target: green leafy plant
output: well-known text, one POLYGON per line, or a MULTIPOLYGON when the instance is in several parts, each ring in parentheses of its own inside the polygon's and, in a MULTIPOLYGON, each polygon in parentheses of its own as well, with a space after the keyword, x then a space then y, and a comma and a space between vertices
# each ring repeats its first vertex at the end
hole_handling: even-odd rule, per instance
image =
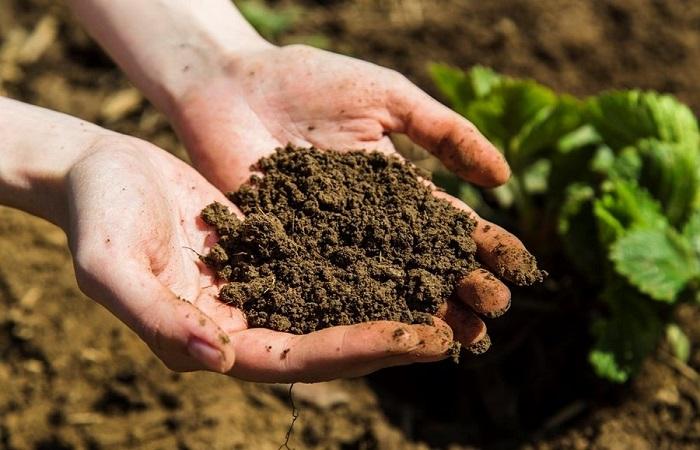
POLYGON ((304 11, 302 7, 296 5, 290 6, 277 5, 270 7, 262 0, 240 0, 235 2, 240 12, 253 27, 265 38, 280 44, 288 45, 295 44, 303 44, 323 49, 331 48, 331 41, 324 35, 319 33, 311 34, 301 34, 292 32, 294 27, 302 17, 304 11))
POLYGON ((261 35, 267 39, 276 39, 291 28, 299 16, 299 12, 298 8, 291 7, 279 8, 271 8, 265 4, 262 0, 243 0, 235 2, 241 13, 246 19, 261 35))
MULTIPOLYGON (((645 356, 653 350, 664 333, 677 357, 687 353, 688 341, 677 326, 668 323, 672 306, 682 301, 698 301, 700 284, 700 137, 696 118, 690 110, 671 96, 635 90, 607 92, 585 99, 557 93, 533 81, 510 78, 478 65, 467 72, 434 63, 429 68, 432 78, 454 109, 474 123, 504 153, 514 172, 509 183, 486 194, 516 221, 529 242, 542 241, 542 231, 556 230, 562 244, 547 250, 554 252, 561 248, 586 283, 593 286, 606 310, 592 324, 591 330, 596 340, 588 358, 597 374, 614 382, 624 382, 637 371, 645 356)), ((478 206, 487 203, 470 187, 461 186, 456 192, 478 206)))

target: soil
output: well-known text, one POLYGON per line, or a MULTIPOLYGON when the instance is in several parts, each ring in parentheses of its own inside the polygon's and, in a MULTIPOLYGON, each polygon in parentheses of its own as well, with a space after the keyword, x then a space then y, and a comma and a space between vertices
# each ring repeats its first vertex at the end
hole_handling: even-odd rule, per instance
MULTIPOLYGON (((679 309, 677 319, 693 345, 687 365, 671 359, 662 344, 634 382, 619 388, 595 381, 584 355, 590 339, 585 325, 590 313, 591 294, 580 289, 561 260, 543 264, 552 272, 549 281, 535 291, 515 289, 507 323, 488 323, 496 345, 485 355, 457 366, 450 363, 384 370, 369 378, 316 385, 295 385, 294 393, 300 412, 290 443, 290 448, 329 449, 525 448, 542 449, 694 449, 700 447, 700 307, 690 304, 679 309)), ((135 336, 98 305, 82 296, 76 286, 64 235, 55 227, 16 211, 0 207, 0 449, 99 449, 108 448, 170 449, 276 449, 284 440, 291 418, 286 386, 257 385, 200 373, 176 375, 164 368, 135 336)), ((399 69, 424 88, 435 93, 423 67, 430 59, 466 67, 479 62, 511 75, 532 77, 557 89, 584 95, 611 88, 642 87, 674 93, 700 113, 700 94, 696 81, 700 66, 700 3, 688 0, 501 0, 497 1, 429 0, 294 1, 303 8, 302 18, 284 39, 299 39, 311 33, 324 33, 332 48, 399 69)), ((62 3, 48 0, 0 0, 0 93, 65 112, 120 131, 143 137, 183 158, 184 152, 164 119, 139 96, 109 60, 76 25, 62 3), (34 44, 18 51, 31 35, 34 44)))
POLYGON ((410 163, 375 152, 337 152, 287 147, 258 162, 255 168, 263 177, 256 176, 230 197, 246 216, 242 223, 225 207, 215 202, 202 212, 203 221, 216 227, 220 239, 204 259, 227 284, 222 288, 220 300, 243 310, 251 327, 264 327, 298 334, 307 333, 333 326, 380 320, 420 323, 432 322, 432 318, 453 293, 458 280, 479 266, 475 258, 476 246, 471 236, 475 223, 468 214, 435 197, 419 176, 419 170, 410 163))

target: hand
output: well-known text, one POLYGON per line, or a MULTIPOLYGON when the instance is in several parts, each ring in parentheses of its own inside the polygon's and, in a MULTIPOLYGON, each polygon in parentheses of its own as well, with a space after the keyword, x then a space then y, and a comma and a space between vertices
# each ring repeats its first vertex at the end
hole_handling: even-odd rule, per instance
POLYGON ((339 150, 357 149, 376 150, 392 154, 396 152, 387 134, 394 132, 405 133, 417 143, 432 151, 449 168, 464 178, 484 186, 496 186, 506 182, 511 173, 502 156, 479 132, 473 125, 423 92, 398 73, 363 61, 303 46, 274 47, 267 46, 223 62, 223 70, 213 71, 216 75, 199 82, 179 102, 173 118, 197 168, 222 190, 234 190, 249 177, 250 166, 260 158, 289 143, 298 146, 314 146, 339 150))
POLYGON ((359 376, 386 366, 443 359, 453 339, 450 328, 439 319, 434 326, 379 322, 332 328, 301 336, 261 329, 248 329, 242 312, 217 301, 219 286, 196 254, 204 254, 217 236, 198 218, 201 210, 214 200, 238 211, 225 197, 189 166, 150 144, 120 135, 99 138, 88 154, 77 161, 67 174, 67 193, 70 205, 67 230, 80 287, 86 294, 100 302, 136 332, 168 367, 175 371, 210 370, 254 381, 271 382, 316 381, 345 376, 359 376))
MULTIPOLYGON (((366 62, 302 46, 279 47, 265 46, 223 62, 222 70, 213 71, 216 75, 201 81, 181 99, 173 115, 176 126, 190 152, 195 166, 218 187, 225 190, 237 189, 251 174, 251 165, 278 147, 291 143, 297 146, 314 146, 339 150, 356 149, 378 150, 388 154, 397 154, 387 134, 393 132, 406 133, 412 140, 430 150, 449 168, 465 179, 484 186, 495 186, 507 181, 510 171, 501 154, 466 120, 431 98, 398 73, 366 62)), ((477 270, 467 275, 459 284, 457 291, 460 301, 450 301, 440 315, 450 324, 458 340, 468 347, 486 339, 486 326, 472 311, 492 318, 503 313, 510 307, 510 291, 486 270, 477 270)), ((498 226, 484 221, 462 202, 436 190, 435 194, 471 214, 479 222, 474 234, 481 260, 500 276, 520 284, 531 282, 529 278, 539 276, 532 258, 518 239, 498 226)), ((482 349, 488 342, 481 342, 482 349)))
MULTIPOLYGON (((264 41, 241 16, 229 0, 202 0, 196 4, 183 0, 160 2, 93 0, 68 0, 88 29, 124 69, 132 81, 160 109, 168 115, 184 140, 196 167, 221 190, 235 189, 249 177, 251 164, 277 147, 291 143, 300 146, 309 145, 340 150, 362 148, 394 153, 387 132, 404 132, 417 143, 432 151, 451 169, 464 178, 485 186, 503 184, 509 176, 509 169, 499 152, 467 121, 429 97, 396 72, 357 60, 302 46, 277 48, 264 41)), ((472 311, 489 316, 501 314, 510 306, 510 294, 507 288, 487 272, 480 270, 467 275, 459 284, 457 293, 460 300, 450 302, 441 314, 453 327, 456 338, 466 345, 487 343, 485 325, 472 311)), ((479 224, 474 234, 481 260, 501 277, 523 284, 539 276, 533 259, 517 238, 472 214, 479 224)), ((469 212, 468 206, 448 195, 447 200, 469 212)), ((374 344, 363 343, 367 350, 374 344)))

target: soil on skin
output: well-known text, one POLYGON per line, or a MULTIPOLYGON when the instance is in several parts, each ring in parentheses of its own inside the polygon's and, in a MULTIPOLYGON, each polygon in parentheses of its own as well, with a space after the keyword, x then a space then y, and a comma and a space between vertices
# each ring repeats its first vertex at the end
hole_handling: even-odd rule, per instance
POLYGON ((228 209, 219 204, 210 205, 202 213, 204 221, 216 227, 220 240, 204 259, 228 284, 223 287, 219 299, 245 311, 249 325, 294 333, 307 333, 327 327, 377 320, 389 320, 410 323, 427 323, 453 292, 458 279, 479 266, 475 258, 476 246, 471 237, 475 222, 464 212, 433 196, 413 164, 375 152, 354 151, 345 153, 288 147, 259 161, 256 168, 265 175, 261 178, 257 176, 230 197, 247 217, 240 223, 228 209))

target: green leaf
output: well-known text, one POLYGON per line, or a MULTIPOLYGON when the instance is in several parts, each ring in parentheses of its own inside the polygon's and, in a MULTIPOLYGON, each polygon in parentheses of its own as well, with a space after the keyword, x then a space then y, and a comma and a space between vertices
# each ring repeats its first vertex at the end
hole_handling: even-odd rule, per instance
POLYGON ((506 113, 506 98, 500 94, 492 94, 485 97, 461 105, 457 104, 453 105, 456 111, 469 120, 498 148, 505 153, 507 159, 509 159, 508 146, 510 140, 511 134, 503 120, 506 113))
POLYGON ((583 104, 576 98, 565 95, 560 96, 547 87, 530 80, 520 80, 498 75, 490 69, 477 66, 466 72, 445 65, 431 64, 428 68, 430 75, 442 93, 456 111, 468 119, 492 142, 503 151, 514 170, 516 176, 520 176, 520 170, 536 162, 538 158, 547 152, 556 150, 560 139, 583 125, 583 104))
POLYGON ((615 150, 634 145, 641 139, 654 138, 663 141, 680 143, 694 148, 698 145, 699 135, 697 122, 691 110, 671 96, 656 93, 634 90, 630 91, 614 91, 601 94, 588 100, 587 105, 588 117, 606 144, 615 150))
POLYGON ((638 180, 640 176, 643 163, 636 149, 632 147, 628 147, 620 151, 617 155, 607 146, 601 146, 597 151, 595 156, 591 163, 591 170, 608 179, 638 180))
POLYGON ((675 357, 681 361, 686 362, 688 361, 690 355, 691 345, 689 338, 687 336, 677 324, 669 324, 666 328, 666 338, 675 357))
MULTIPOLYGON (((600 377, 616 383, 624 383, 636 369, 631 369, 623 366, 617 361, 615 353, 609 350, 602 350, 594 347, 589 354, 589 361, 593 367, 596 374, 600 377)), ((606 321, 602 321, 594 324, 596 329, 601 330, 611 326, 606 321)))
MULTIPOLYGON (((543 108, 553 110, 557 106, 558 100, 557 95, 550 89, 529 80, 510 80, 498 86, 493 89, 492 95, 502 95, 505 101, 504 115, 502 119, 512 139, 521 131, 531 120, 541 120, 543 108)), ((544 115, 551 115, 552 111, 547 114, 545 111, 544 115)))
POLYGON ((609 216, 617 222, 623 232, 633 227, 660 228, 668 228, 668 222, 664 215, 660 204, 645 190, 635 182, 622 179, 607 180, 601 186, 603 193, 595 202, 597 217, 609 216))
POLYGON ((294 7, 278 8, 270 8, 262 0, 244 0, 242 1, 237 1, 236 4, 241 13, 252 26, 264 37, 268 39, 275 39, 292 27, 299 16, 299 9, 294 7))
POLYGON ((684 227, 682 233, 686 240, 687 239, 694 251, 697 256, 700 257, 700 210, 696 210, 687 222, 684 227))
POLYGON ((596 239, 596 223, 592 211, 595 192, 590 185, 583 183, 574 183, 567 187, 565 196, 558 215, 558 231, 566 253, 573 264, 591 280, 596 280, 600 278, 600 263, 604 258, 596 239))
POLYGON ((471 102, 489 94, 493 87, 499 84, 503 78, 490 69, 480 66, 475 66, 468 72, 443 64, 432 63, 428 65, 428 71, 433 81, 441 92, 456 110, 461 111, 471 102))
POLYGON ((489 94, 494 87, 502 83, 505 78, 491 69, 486 67, 477 65, 470 69, 468 76, 475 98, 481 98, 489 94))
POLYGON ((642 161, 642 169, 639 179, 640 184, 650 191, 654 197, 660 201, 669 220, 673 224, 683 223, 689 216, 700 190, 699 153, 700 149, 676 143, 664 142, 654 139, 644 139, 637 144, 637 149, 642 161))
POLYGON ((655 348, 663 330, 663 324, 657 311, 651 304, 623 287, 608 288, 603 296, 610 306, 610 317, 596 319, 592 325, 592 334, 597 339, 589 355, 589 360, 598 376, 605 378, 613 382, 621 383, 626 381, 637 372, 646 356, 655 348))
POLYGON ((594 127, 588 124, 586 124, 563 136, 558 142, 557 145, 559 152, 564 154, 569 153, 583 147, 596 146, 601 143, 601 139, 594 127))
POLYGON ((598 198, 594 200, 593 213, 596 219, 600 245, 606 248, 626 234, 628 230, 634 227, 657 229, 664 229, 670 226, 661 210, 661 206, 649 193, 638 186, 635 182, 622 179, 613 179, 603 183, 601 187, 603 192, 598 198))
POLYGON ((531 161, 544 150, 555 149, 558 142, 565 136, 580 127, 582 123, 581 102, 571 96, 560 96, 554 104, 542 108, 528 121, 522 127, 512 139, 511 144, 511 151, 518 154, 519 160, 531 161))
POLYGON ((540 159, 526 168, 521 175, 524 189, 529 194, 539 194, 547 192, 547 183, 551 169, 551 162, 547 159, 540 159))
POLYGON ((674 302, 677 296, 683 289, 688 281, 700 274, 700 267, 696 256, 687 240, 670 228, 651 229, 639 228, 628 232, 611 246, 610 256, 618 273, 626 277, 630 283, 657 301, 674 302))
POLYGON ((558 211, 561 205, 566 199, 567 190, 570 185, 579 184, 585 184, 591 186, 595 186, 599 184, 599 177, 590 170, 587 169, 590 165, 596 149, 595 145, 586 144, 581 146, 577 146, 569 148, 565 151, 560 150, 553 154, 549 159, 552 165, 547 183, 548 189, 545 200, 549 211, 558 211))
POLYGON ((625 233, 625 226, 615 215, 610 212, 600 200, 595 200, 593 206, 593 213, 596 220, 599 242, 605 248, 614 242, 625 233))

